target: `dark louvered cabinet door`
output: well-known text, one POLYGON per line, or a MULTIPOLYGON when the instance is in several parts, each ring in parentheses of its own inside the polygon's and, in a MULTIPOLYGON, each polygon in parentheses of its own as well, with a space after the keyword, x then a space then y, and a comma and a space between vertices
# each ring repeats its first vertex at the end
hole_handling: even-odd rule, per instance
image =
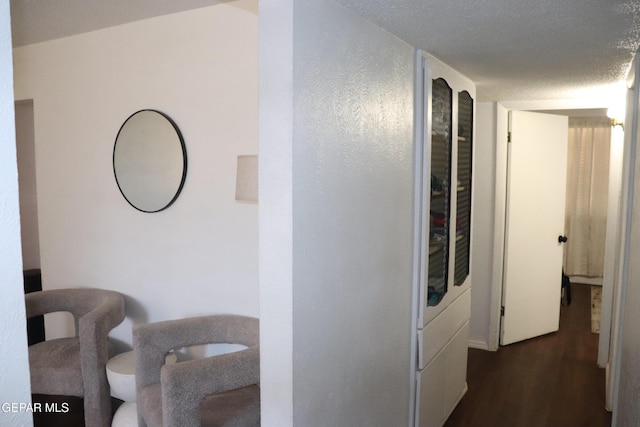
POLYGON ((470 258, 471 214, 472 159, 473 129, 473 99, 467 91, 458 93, 458 120, 457 155, 456 222, 456 231, 454 277, 454 285, 458 286, 462 285, 469 274, 470 258))
POLYGON ((431 129, 430 172, 429 246, 428 267, 428 306, 437 306, 446 293, 448 284, 450 228, 449 223, 451 216, 451 193, 452 189, 451 180, 452 130, 452 89, 444 79, 439 78, 432 81, 431 117, 432 123, 431 129))

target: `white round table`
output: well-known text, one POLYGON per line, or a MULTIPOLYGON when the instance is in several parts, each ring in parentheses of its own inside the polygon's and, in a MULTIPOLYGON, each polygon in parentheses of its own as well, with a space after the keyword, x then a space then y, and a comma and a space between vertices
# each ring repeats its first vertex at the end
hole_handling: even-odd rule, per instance
MULTIPOLYGON (((111 395, 125 402, 118 409, 114 415, 112 422, 112 427, 138 427, 136 396, 135 367, 135 355, 133 351, 129 351, 115 356, 108 361, 106 367, 107 378, 111 389, 111 395)), ((175 363, 177 358, 175 353, 169 353, 165 359, 165 363, 175 363)))
POLYGON ((112 427, 136 427, 138 424, 136 400, 135 365, 135 356, 133 351, 118 354, 107 362, 106 369, 107 378, 111 389, 111 396, 115 397, 124 401, 114 415, 112 422, 112 427))
POLYGON ((118 409, 114 415, 112 422, 112 427, 138 427, 137 405, 136 403, 128 402, 123 402, 118 409))

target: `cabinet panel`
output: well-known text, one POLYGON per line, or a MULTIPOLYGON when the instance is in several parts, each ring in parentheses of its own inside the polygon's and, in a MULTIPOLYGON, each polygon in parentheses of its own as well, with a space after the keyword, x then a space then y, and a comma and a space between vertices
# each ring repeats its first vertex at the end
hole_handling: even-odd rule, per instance
POLYGON ((418 409, 417 426, 424 427, 438 426, 443 424, 447 414, 445 388, 446 390, 447 367, 447 353, 444 348, 423 370, 418 372, 418 392, 419 402, 418 409))
POLYGON ((470 291, 468 288, 467 291, 452 303, 438 316, 423 329, 418 331, 419 348, 418 365, 419 368, 424 368, 431 360, 445 345, 451 338, 470 317, 470 291))
POLYGON ((448 411, 446 415, 448 417, 464 394, 467 390, 466 376, 467 372, 469 324, 468 320, 454 337, 448 347, 446 383, 445 392, 445 400, 448 411))
POLYGON ((417 82, 419 103, 417 109, 423 120, 416 124, 418 158, 416 162, 416 273, 419 296, 417 341, 415 359, 417 363, 415 390, 415 425, 420 426, 442 426, 466 390, 468 331, 470 312, 470 280, 472 268, 471 239, 471 210, 473 179, 474 91, 473 83, 446 65, 426 55, 420 55, 418 67, 422 67, 422 75, 417 82))
POLYGON ((419 323, 422 328, 434 319, 469 287, 472 255, 470 251, 471 245, 471 217, 474 120, 474 104, 475 88, 470 81, 440 62, 428 57, 423 62, 422 95, 423 122, 417 131, 423 140, 419 149, 422 161, 418 169, 420 197, 416 204, 420 209, 418 214, 420 219, 420 290, 419 323))
POLYGON ((417 379, 418 401, 416 425, 420 427, 435 427, 442 426, 466 391, 467 354, 468 332, 469 324, 467 320, 447 344, 424 369, 419 371, 417 379))

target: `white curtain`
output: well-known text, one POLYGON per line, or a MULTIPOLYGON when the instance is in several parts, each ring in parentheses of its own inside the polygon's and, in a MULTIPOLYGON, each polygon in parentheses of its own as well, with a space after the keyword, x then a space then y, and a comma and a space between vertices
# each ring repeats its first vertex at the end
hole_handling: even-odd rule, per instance
POLYGON ((564 251, 564 267, 566 275, 573 276, 602 277, 603 273, 608 195, 609 159, 611 131, 610 122, 608 118, 569 118, 568 164, 565 232, 568 239, 564 251))

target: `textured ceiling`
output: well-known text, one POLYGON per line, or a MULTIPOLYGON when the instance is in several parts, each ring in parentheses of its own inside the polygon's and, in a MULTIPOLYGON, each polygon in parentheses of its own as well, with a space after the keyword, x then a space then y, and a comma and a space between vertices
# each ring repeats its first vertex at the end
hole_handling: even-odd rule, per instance
MULTIPOLYGON (((565 99, 587 96, 605 96, 611 92, 610 85, 625 78, 634 53, 640 46, 640 0, 349 0, 338 0, 343 5, 414 46, 425 50, 465 74, 477 83, 479 100, 536 100, 565 99)), ((14 47, 71 35, 146 18, 219 3, 224 0, 11 0, 11 6, 14 47)))
POLYGON ((589 90, 601 93, 603 86, 625 79, 634 53, 640 45, 640 0, 415 0, 339 0, 342 4, 413 45, 423 49, 465 74, 477 84, 479 98, 487 100, 522 100, 574 98, 589 90))

